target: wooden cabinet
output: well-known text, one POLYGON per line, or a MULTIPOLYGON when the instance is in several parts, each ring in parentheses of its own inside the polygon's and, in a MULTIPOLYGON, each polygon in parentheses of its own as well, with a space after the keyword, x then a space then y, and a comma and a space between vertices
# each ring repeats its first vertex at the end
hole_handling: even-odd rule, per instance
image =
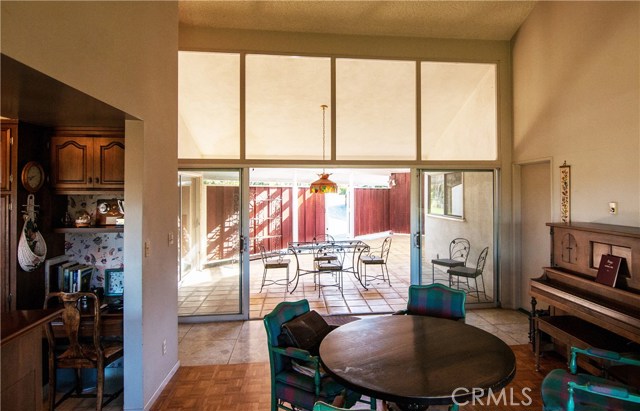
POLYGON ((12 136, 15 131, 15 128, 8 125, 3 124, 0 136, 0 191, 10 191, 13 178, 11 170, 14 162, 12 159, 12 136))
POLYGON ((17 172, 17 122, 3 120, 1 124, 0 170, 0 230, 1 236, 0 271, 0 311, 5 312, 11 311, 15 306, 14 298, 16 286, 15 268, 16 264, 16 229, 15 206, 17 194, 17 184, 16 180, 17 172))
POLYGON ((24 310, 1 314, 1 354, 0 358, 1 370, 0 408, 4 411, 38 411, 43 410, 43 373, 42 350, 43 330, 42 325, 54 319, 61 314, 62 309, 49 309, 45 310, 24 310))
POLYGON ((63 135, 59 134, 51 138, 51 183, 55 190, 105 190, 117 189, 122 190, 124 186, 124 152, 125 146, 123 137, 111 135, 107 136, 101 136, 63 135))

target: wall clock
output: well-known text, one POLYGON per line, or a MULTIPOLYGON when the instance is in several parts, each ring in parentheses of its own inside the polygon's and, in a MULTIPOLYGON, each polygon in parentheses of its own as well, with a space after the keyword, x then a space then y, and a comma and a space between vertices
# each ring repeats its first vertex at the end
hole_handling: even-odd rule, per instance
POLYGON ((23 167, 21 177, 21 181, 23 186, 28 192, 33 193, 37 192, 43 185, 45 180, 45 175, 43 167, 39 163, 35 161, 30 161, 23 167))

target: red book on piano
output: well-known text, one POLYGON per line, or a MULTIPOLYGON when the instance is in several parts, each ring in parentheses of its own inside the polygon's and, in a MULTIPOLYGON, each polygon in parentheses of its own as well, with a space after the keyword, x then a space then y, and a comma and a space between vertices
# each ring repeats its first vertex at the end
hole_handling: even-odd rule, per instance
POLYGON ((624 258, 609 254, 605 254, 607 255, 602 255, 599 266, 596 278, 596 282, 610 286, 615 287, 622 264, 623 264, 624 258))

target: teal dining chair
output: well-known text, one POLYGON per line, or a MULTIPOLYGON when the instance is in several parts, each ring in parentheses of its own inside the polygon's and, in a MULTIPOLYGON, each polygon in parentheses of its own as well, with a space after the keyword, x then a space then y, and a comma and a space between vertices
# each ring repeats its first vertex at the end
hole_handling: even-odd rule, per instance
POLYGON ((613 364, 622 364, 628 366, 640 366, 640 360, 627 357, 615 352, 594 348, 581 349, 576 347, 572 347, 570 356, 569 371, 562 369, 552 370, 544 379, 541 386, 541 393, 544 411, 592 411, 596 410, 605 411, 640 411, 640 388, 626 385, 618 382, 587 374, 577 373, 577 358, 578 354, 611 362, 613 364))
POLYGON ((281 302, 268 314, 264 316, 270 364, 271 388, 271 411, 282 409, 290 411, 302 409, 311 411, 317 401, 332 403, 337 395, 343 395, 345 406, 351 407, 360 399, 361 395, 344 387, 325 374, 320 365, 320 361, 318 355, 313 355, 307 350, 287 345, 282 325, 310 312, 309 302, 304 299, 296 302, 281 302))
POLYGON ((399 311, 393 314, 400 314, 419 315, 451 319, 454 320, 464 320, 466 316, 465 308, 466 294, 464 291, 451 288, 439 283, 425 285, 410 285, 408 292, 408 298, 407 309, 399 311))

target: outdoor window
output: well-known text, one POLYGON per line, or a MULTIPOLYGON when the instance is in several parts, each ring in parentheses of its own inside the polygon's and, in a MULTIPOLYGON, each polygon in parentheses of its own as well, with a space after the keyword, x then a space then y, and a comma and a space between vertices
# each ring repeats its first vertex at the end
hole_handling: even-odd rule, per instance
POLYGON ((428 182, 428 188, 429 198, 428 200, 429 214, 443 216, 458 218, 462 219, 464 215, 463 188, 463 172, 453 172, 451 173, 439 173, 429 175, 428 182))
POLYGON ((421 156, 423 160, 441 160, 445 161, 456 160, 466 161, 471 160, 497 160, 497 89, 496 66, 491 64, 438 62, 421 62, 421 156))
MULTIPOLYGON (((246 55, 246 159, 290 159, 323 160, 322 136, 323 114, 321 105, 331 105, 331 63, 330 58, 268 55, 246 55)), ((329 159, 331 151, 331 106, 326 113, 326 138, 324 151, 329 159)))
POLYGON ((416 63, 411 61, 375 60, 357 59, 336 59, 336 155, 338 160, 416 160, 416 63))
POLYGON ((240 157, 240 55, 236 53, 213 53, 180 51, 179 55, 178 124, 178 158, 203 158, 236 159, 240 157))
POLYGON ((251 54, 180 51, 179 56, 179 106, 178 143, 180 159, 238 159, 242 161, 261 160, 349 161, 494 161, 498 159, 498 100, 497 65, 493 63, 450 62, 251 54), (322 104, 328 106, 323 120, 322 104))

